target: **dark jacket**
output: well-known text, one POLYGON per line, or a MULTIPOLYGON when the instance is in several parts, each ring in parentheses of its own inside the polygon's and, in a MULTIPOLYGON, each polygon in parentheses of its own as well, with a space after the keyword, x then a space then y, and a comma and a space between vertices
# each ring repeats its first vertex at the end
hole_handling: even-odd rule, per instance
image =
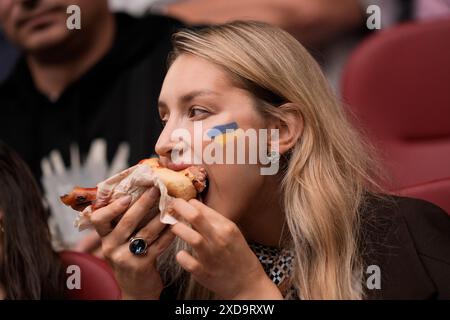
POLYGON ((74 143, 78 144, 82 155, 86 155, 93 140, 97 138, 106 140, 108 160, 112 160, 118 146, 122 142, 128 143, 130 152, 129 165, 134 164, 153 153, 155 144, 162 128, 157 108, 157 101, 166 70, 167 55, 171 50, 171 35, 183 25, 177 21, 163 16, 149 16, 137 19, 124 14, 116 14, 117 30, 113 47, 98 63, 65 90, 57 101, 52 102, 36 90, 24 59, 20 60, 11 76, 0 87, 0 139, 15 149, 31 168, 35 176, 39 179, 41 174, 41 159, 49 156, 50 151, 57 150, 62 154, 67 166, 69 162, 69 146, 74 143))
MULTIPOLYGON (((391 201, 371 200, 364 211, 362 220, 363 248, 363 255, 366 265, 376 265, 380 267, 381 275, 381 289, 366 289, 368 299, 450 299, 450 216, 440 208, 426 201, 402 197, 393 197, 391 201)), ((365 274, 366 278, 371 274, 365 274)))

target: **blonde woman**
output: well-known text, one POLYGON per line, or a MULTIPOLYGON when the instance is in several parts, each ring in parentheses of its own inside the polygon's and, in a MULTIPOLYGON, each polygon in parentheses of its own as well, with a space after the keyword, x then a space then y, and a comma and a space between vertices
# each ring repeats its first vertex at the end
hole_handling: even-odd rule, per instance
MULTIPOLYGON (((288 34, 280 29, 256 22, 236 22, 217 26, 178 32, 174 38, 174 50, 159 99, 159 112, 165 126, 155 147, 162 164, 173 169, 181 169, 192 164, 199 152, 204 154, 213 143, 224 147, 239 136, 237 131, 277 129, 278 135, 267 140, 268 161, 279 164, 278 173, 271 175, 261 175, 262 162, 241 164, 202 163, 209 176, 209 187, 203 195, 203 201, 175 199, 171 204, 172 213, 180 222, 168 227, 156 216, 142 228, 137 228, 157 202, 158 190, 151 188, 129 208, 130 199, 125 197, 97 211, 93 216, 95 226, 102 239, 103 253, 111 264, 122 288, 124 299, 157 299, 161 298, 200 299, 289 299, 450 298, 450 219, 442 210, 424 201, 384 196, 376 182, 378 178, 376 167, 368 148, 346 119, 343 108, 335 99, 317 64, 300 44, 288 34), (227 134, 222 141, 203 139, 210 129, 230 125, 236 134, 227 134), (147 247, 140 256, 130 252, 129 237, 144 238, 147 247), (190 134, 194 141, 181 141, 190 148, 181 148, 173 133, 181 129, 190 134), (182 164, 174 164, 174 151, 184 159, 182 164), (201 135, 196 134, 199 122, 203 131, 201 135), (117 225, 111 223, 121 216, 117 225)), ((251 154, 252 144, 244 144, 246 154, 251 154)))

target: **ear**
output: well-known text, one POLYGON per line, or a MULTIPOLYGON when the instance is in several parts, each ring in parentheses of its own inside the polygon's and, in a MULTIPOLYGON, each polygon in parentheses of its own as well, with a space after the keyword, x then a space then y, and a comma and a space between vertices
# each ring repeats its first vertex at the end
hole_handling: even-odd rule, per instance
POLYGON ((301 113, 300 108, 297 104, 291 103, 286 103, 276 108, 279 110, 279 117, 273 118, 269 122, 269 129, 278 129, 279 135, 278 146, 279 144, 279 151, 281 155, 286 153, 295 146, 297 142, 301 137, 303 133, 304 126, 304 122, 303 117, 301 113))

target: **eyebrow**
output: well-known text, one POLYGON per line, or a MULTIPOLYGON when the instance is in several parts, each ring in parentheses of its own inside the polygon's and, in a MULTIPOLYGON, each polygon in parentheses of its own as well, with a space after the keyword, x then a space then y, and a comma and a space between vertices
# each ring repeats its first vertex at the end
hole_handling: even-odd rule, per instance
MULTIPOLYGON (((199 96, 212 95, 220 96, 221 94, 217 92, 209 90, 197 90, 186 94, 180 97, 179 100, 182 103, 187 103, 191 101, 195 98, 199 96)), ((158 108, 167 108, 167 104, 164 101, 160 100, 158 102, 158 108)))

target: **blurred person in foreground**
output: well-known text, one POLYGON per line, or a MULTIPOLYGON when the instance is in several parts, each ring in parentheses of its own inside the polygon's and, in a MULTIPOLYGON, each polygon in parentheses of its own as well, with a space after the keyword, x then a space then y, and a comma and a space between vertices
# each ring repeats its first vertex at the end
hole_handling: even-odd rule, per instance
POLYGON ((0 299, 14 300, 19 299, 63 299, 65 280, 61 262, 56 252, 52 250, 49 230, 47 224, 48 214, 44 208, 40 191, 29 169, 16 153, 0 141, 0 299))

